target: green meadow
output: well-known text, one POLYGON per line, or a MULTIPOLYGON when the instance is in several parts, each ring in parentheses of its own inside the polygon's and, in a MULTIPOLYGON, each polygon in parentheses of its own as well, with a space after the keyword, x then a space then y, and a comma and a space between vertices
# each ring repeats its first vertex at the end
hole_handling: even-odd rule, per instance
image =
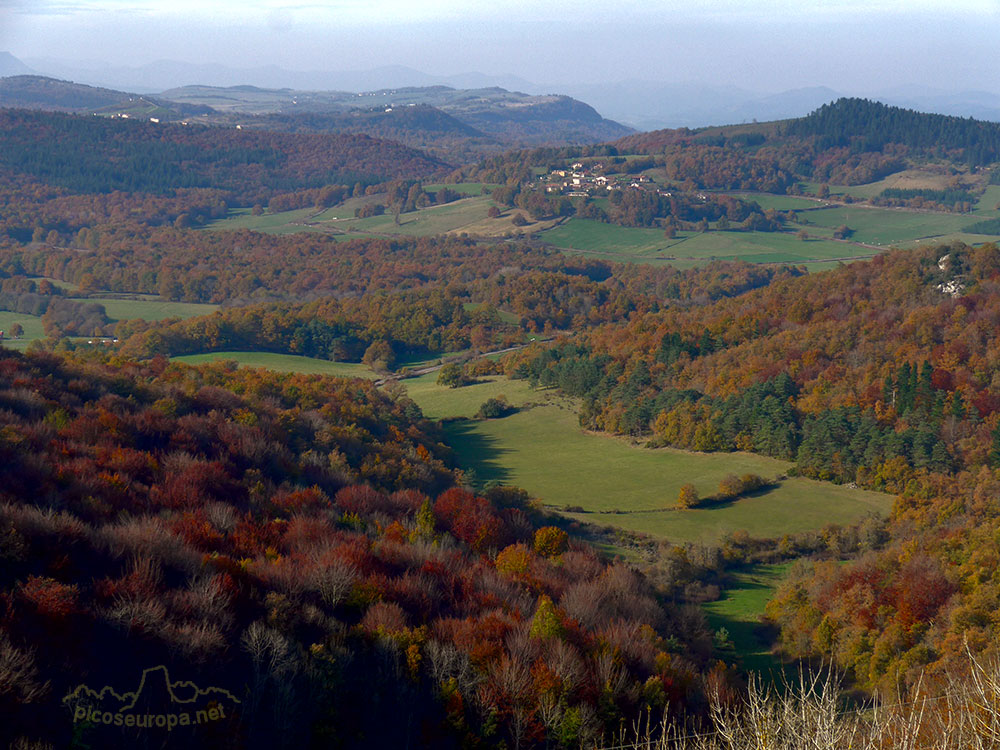
POLYGON ((724 193, 748 202, 756 202, 763 210, 774 209, 778 211, 805 210, 824 205, 824 200, 776 194, 753 192, 724 193))
POLYGON ((253 216, 250 208, 233 209, 226 218, 220 219, 207 223, 204 229, 216 231, 239 230, 244 229, 264 233, 284 234, 305 231, 323 231, 320 229, 311 227, 303 223, 318 212, 314 207, 276 213, 265 212, 259 216, 253 216))
POLYGON ((724 627, 737 653, 741 656, 744 668, 764 674, 781 670, 781 666, 772 653, 770 639, 763 634, 761 620, 767 603, 773 596, 778 586, 794 563, 760 564, 751 566, 734 574, 732 584, 723 590, 720 599, 702 604, 709 626, 716 631, 724 627))
MULTIPOLYGON (((467 197, 397 216, 386 214, 362 219, 354 217, 354 209, 378 199, 377 195, 351 199, 344 204, 319 211, 309 208, 253 217, 249 209, 234 209, 227 218, 209 223, 208 230, 245 229, 269 233, 322 232, 338 240, 393 235, 425 236, 465 232, 473 236, 499 237, 526 232, 569 254, 583 254, 600 259, 689 268, 717 260, 743 260, 747 262, 807 264, 813 270, 821 270, 842 261, 867 258, 889 246, 913 246, 922 242, 958 240, 975 243, 990 241, 994 237, 964 233, 965 228, 978 219, 999 216, 1000 186, 989 186, 971 215, 881 208, 862 205, 830 205, 819 199, 762 193, 729 193, 758 203, 764 210, 797 211, 799 222, 788 225, 786 232, 685 231, 668 240, 661 229, 624 227, 583 219, 535 222, 520 230, 509 222, 515 211, 508 211, 496 220, 486 217, 493 200, 481 194, 484 183, 427 185, 431 191, 446 187, 467 197), (834 230, 844 224, 854 230, 847 241, 833 239, 834 230), (796 234, 803 229, 809 236, 803 241, 796 234)), ((830 186, 833 196, 849 194, 857 198, 871 197, 895 183, 896 176, 865 186, 830 186)), ((808 184, 804 187, 815 190, 819 186, 808 184)))
POLYGON ((960 231, 974 221, 969 215, 934 212, 921 212, 905 209, 886 209, 855 204, 830 207, 799 213, 807 233, 831 236, 835 228, 845 225, 854 230, 850 237, 851 241, 874 245, 888 246, 909 241, 934 238, 960 231))
POLYGON ((449 203, 399 215, 397 225, 396 217, 391 214, 360 219, 347 219, 335 222, 334 226, 346 231, 425 236, 441 234, 457 230, 485 219, 492 201, 489 197, 478 196, 465 198, 449 203))
MULTIPOLYGON (((504 322, 516 325, 520 324, 520 317, 508 311, 498 309, 497 312, 499 318, 504 322)), ((471 312, 480 309, 484 303, 469 302, 463 304, 464 309, 471 312)))
POLYGON ((611 436, 585 433, 578 425, 574 403, 548 390, 531 390, 525 382, 492 377, 480 384, 453 389, 436 386, 436 372, 405 382, 410 395, 430 418, 464 417, 444 422, 445 433, 461 467, 472 470, 478 483, 497 482, 520 486, 557 510, 576 505, 583 511, 563 513, 582 521, 614 526, 679 542, 689 541, 712 542, 733 531, 744 530, 757 537, 772 537, 818 529, 829 523, 851 523, 870 513, 888 514, 893 500, 888 496, 800 478, 781 479, 774 488, 736 501, 690 510, 677 510, 674 506, 681 485, 692 482, 702 497, 716 493, 720 480, 729 474, 756 473, 770 480, 786 473, 790 463, 746 453, 700 454, 670 449, 648 449, 611 436), (484 400, 502 393, 513 404, 524 408, 509 417, 493 420, 469 419, 484 400))
MULTIPOLYGON (((489 219, 486 212, 493 203, 491 197, 480 195, 482 183, 472 183, 446 186, 465 196, 450 203, 430 206, 396 216, 390 213, 364 218, 355 218, 355 209, 386 196, 373 196, 351 199, 343 204, 322 210, 308 208, 253 216, 249 209, 238 209, 231 211, 228 217, 208 223, 204 228, 214 231, 237 230, 243 229, 272 234, 287 234, 306 231, 324 233, 339 240, 392 235, 425 236, 467 231, 472 234, 497 235, 516 229, 509 223, 512 212, 508 212, 505 219, 489 219)), ((551 226, 552 221, 539 224, 535 229, 551 226)), ((428 188, 443 187, 437 184, 428 188)))
POLYGON ((45 337, 40 317, 5 311, 0 311, 0 331, 4 331, 3 346, 20 350, 26 348, 31 341, 45 337), (9 331, 14 323, 19 323, 25 331, 20 339, 11 339, 9 331))
POLYGON ((491 190, 500 186, 496 184, 484 183, 457 183, 453 184, 445 183, 437 183, 435 184, 427 184, 422 187, 425 191, 433 193, 443 188, 446 188, 456 193, 466 196, 479 196, 483 194, 483 189, 491 190))
POLYGON ((319 359, 292 355, 262 352, 241 352, 228 351, 171 357, 171 361, 194 365, 210 362, 230 360, 246 367, 265 368, 281 372, 291 372, 371 379, 378 377, 366 366, 358 363, 335 362, 319 359))
POLYGON ((113 320, 143 319, 149 321, 158 321, 171 318, 187 318, 210 314, 218 309, 219 305, 195 303, 175 302, 152 296, 144 296, 138 299, 104 298, 99 297, 79 298, 80 302, 101 304, 105 309, 107 316, 113 320))
POLYGON ((871 250, 851 243, 835 241, 829 238, 832 231, 824 231, 825 237, 812 237, 803 241, 793 234, 780 232, 739 232, 735 231, 679 232, 675 238, 667 240, 662 230, 622 227, 590 220, 572 219, 566 223, 540 234, 541 239, 569 253, 579 252, 619 261, 634 261, 658 265, 672 265, 680 267, 703 264, 715 260, 742 260, 755 263, 809 263, 871 255, 871 250))
POLYGON ((977 218, 972 221, 984 218, 992 218, 1000 216, 1000 185, 991 185, 986 188, 973 210, 973 213, 977 218))
POLYGON ((546 242, 562 249, 625 256, 621 259, 633 259, 655 257, 677 241, 666 239, 663 230, 657 229, 622 227, 588 219, 571 219, 563 224, 545 232, 540 237, 546 242))

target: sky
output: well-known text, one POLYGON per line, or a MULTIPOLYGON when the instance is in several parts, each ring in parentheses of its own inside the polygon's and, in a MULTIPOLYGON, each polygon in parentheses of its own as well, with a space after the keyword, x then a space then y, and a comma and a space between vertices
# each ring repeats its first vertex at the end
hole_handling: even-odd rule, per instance
POLYGON ((534 82, 580 84, 633 80, 731 85, 763 92, 824 85, 842 91, 862 92, 908 85, 1000 91, 1000 0, 811 0, 716 0, 712 2, 661 0, 345 0, 318 2, 288 0, 0 0, 0 48, 20 58, 49 58, 137 66, 163 59, 245 68, 274 65, 293 70, 357 70, 400 64, 439 76, 475 71, 492 75, 512 74, 534 82))

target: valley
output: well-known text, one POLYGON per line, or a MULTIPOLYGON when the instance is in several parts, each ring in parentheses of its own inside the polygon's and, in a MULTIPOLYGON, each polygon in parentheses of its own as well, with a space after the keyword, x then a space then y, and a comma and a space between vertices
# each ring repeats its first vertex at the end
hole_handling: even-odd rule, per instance
MULTIPOLYGON (((192 733, 190 747, 389 746, 602 748, 642 720, 678 722, 716 739, 720 694, 738 707, 758 674, 766 686, 821 661, 837 669, 855 696, 910 696, 988 660, 996 632, 1000 401, 1000 126, 844 98, 790 121, 633 133, 571 98, 439 87, 354 92, 188 87, 150 98, 15 75, 0 86, 18 107, 0 108, 0 556, 0 661, 0 708, 16 716, 23 747, 62 747, 73 731, 93 746, 120 746, 113 727, 34 720, 88 680, 131 685, 129 670, 146 662, 241 696, 226 738, 192 733), (112 648, 122 659, 100 666, 94 656, 112 648)), ((881 731, 868 713, 860 733, 881 731)))

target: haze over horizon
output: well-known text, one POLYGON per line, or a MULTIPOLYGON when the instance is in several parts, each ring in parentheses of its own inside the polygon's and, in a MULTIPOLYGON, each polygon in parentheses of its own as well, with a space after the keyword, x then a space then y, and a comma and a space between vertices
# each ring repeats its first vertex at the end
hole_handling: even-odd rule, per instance
POLYGON ((374 6, 359 0, 328 2, 265 0, 198 2, 191 0, 128 2, 124 0, 0 0, 0 46, 20 58, 53 58, 136 67, 162 59, 245 68, 273 65, 292 70, 352 70, 400 65, 443 76, 475 71, 494 76, 512 75, 547 85, 580 85, 629 80, 730 85, 765 93, 815 85, 860 92, 907 86, 1000 92, 1000 73, 994 63, 1000 30, 1000 0, 833 2, 826 0, 805 6, 790 0, 697 2, 622 0, 611 10, 606 2, 555 0, 543 4, 503 0, 469 6, 456 0, 383 0, 374 6))

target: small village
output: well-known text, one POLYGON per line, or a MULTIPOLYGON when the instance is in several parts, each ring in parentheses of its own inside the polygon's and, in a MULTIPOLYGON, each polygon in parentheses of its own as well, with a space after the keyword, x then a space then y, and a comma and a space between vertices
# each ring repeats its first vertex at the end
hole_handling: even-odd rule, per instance
MULTIPOLYGON (((576 162, 564 169, 553 169, 547 174, 540 175, 529 187, 537 190, 541 190, 550 195, 562 195, 568 197, 599 197, 618 190, 635 190, 649 192, 665 197, 673 196, 676 188, 669 189, 659 184, 645 173, 620 173, 608 174, 604 162, 597 162, 587 165, 580 162, 576 162)), ((707 201, 708 195, 699 192, 694 196, 701 201, 707 201)))
MULTIPOLYGON (((571 197, 584 197, 598 195, 604 192, 625 189, 655 189, 655 183, 645 174, 632 175, 628 174, 619 174, 611 175, 605 174, 605 166, 601 161, 587 166, 580 162, 575 162, 567 169, 554 169, 547 175, 541 175, 537 180, 547 194, 559 194, 571 197)), ((671 195, 665 191, 660 194, 671 195)))

